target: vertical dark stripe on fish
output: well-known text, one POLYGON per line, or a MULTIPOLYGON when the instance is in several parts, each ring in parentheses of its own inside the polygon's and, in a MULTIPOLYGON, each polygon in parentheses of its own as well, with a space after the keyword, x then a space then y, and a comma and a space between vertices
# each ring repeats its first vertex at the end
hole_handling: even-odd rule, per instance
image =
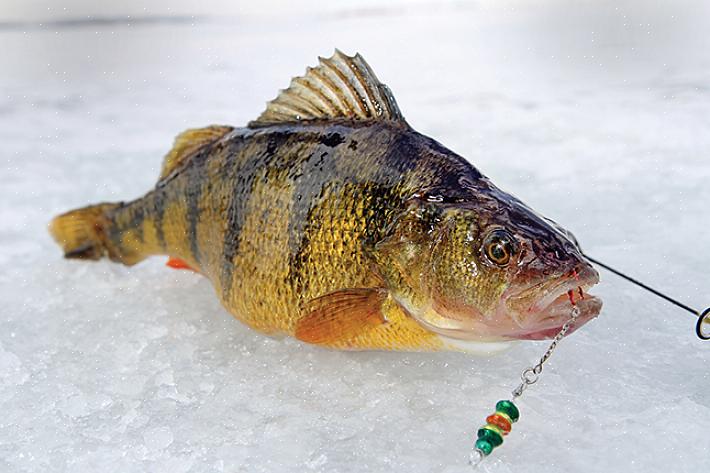
POLYGON ((132 205, 129 211, 130 213, 130 220, 128 224, 128 228, 135 230, 135 234, 140 243, 144 243, 143 220, 144 222, 145 212, 144 204, 141 200, 132 205))
MULTIPOLYGON (((229 204, 227 205, 226 226, 222 256, 222 273, 220 277, 223 298, 227 299, 232 290, 232 281, 234 274, 234 260, 239 249, 239 240, 246 217, 246 211, 254 184, 254 176, 256 171, 262 163, 258 157, 241 156, 243 141, 232 141, 226 146, 225 157, 228 163, 224 168, 229 170, 223 178, 225 187, 232 190, 229 194, 229 204)), ((271 149, 263 151, 271 153, 271 149)))
MULTIPOLYGON (((304 281, 302 274, 309 255, 309 235, 312 228, 319 228, 323 223, 313 220, 319 216, 314 213, 320 203, 320 199, 326 187, 330 195, 344 192, 347 188, 355 189, 354 194, 364 194, 353 198, 363 198, 366 193, 372 197, 371 205, 396 208, 396 203, 392 199, 396 197, 395 188, 400 185, 406 176, 417 167, 417 150, 406 134, 398 134, 390 141, 383 143, 381 139, 382 135, 376 127, 355 131, 359 145, 352 146, 356 136, 349 136, 347 140, 342 136, 331 129, 329 133, 324 132, 319 141, 321 145, 314 149, 309 160, 303 164, 300 175, 295 181, 295 187, 289 224, 290 278, 296 292, 301 292, 304 281), (363 162, 363 157, 367 157, 368 162, 363 162)), ((380 229, 377 222, 372 222, 364 239, 369 239, 374 236, 369 233, 380 229)))
POLYGON ((228 171, 224 178, 225 185, 229 190, 229 201, 226 211, 226 229, 223 246, 221 276, 220 276, 223 298, 228 298, 232 289, 234 270, 234 260, 238 253, 240 237, 246 217, 246 211, 253 189, 256 172, 271 163, 271 158, 289 134, 274 133, 269 139, 260 144, 252 143, 247 149, 243 149, 245 144, 243 140, 232 140, 227 144, 224 153, 227 164, 223 167, 228 171), (242 156, 243 153, 249 152, 253 149, 257 156, 242 156))
POLYGON ((108 226, 104 229, 107 235, 112 247, 117 249, 122 250, 122 237, 124 229, 118 217, 114 216, 111 220, 112 224, 108 226))
POLYGON ((312 149, 307 160, 294 164, 290 173, 294 182, 294 190, 292 200, 291 212, 288 224, 289 251, 290 255, 296 255, 302 246, 302 242, 311 210, 318 204, 318 197, 322 195, 324 185, 330 185, 330 191, 335 192, 344 183, 332 180, 336 173, 337 159, 332 155, 338 151, 327 145, 320 145, 312 149))
POLYGON ((205 166, 206 160, 212 150, 212 146, 207 146, 196 155, 191 158, 191 165, 189 169, 189 176, 186 183, 185 195, 186 201, 186 215, 187 223, 186 227, 187 235, 186 235, 191 253, 195 262, 200 263, 201 257, 197 231, 198 224, 200 219, 200 200, 203 193, 204 187, 209 185, 208 179, 206 179, 206 171, 205 166))
POLYGON ((152 201, 154 216, 154 222, 157 240, 159 245, 162 250, 166 250, 166 244, 164 230, 164 224, 165 202, 166 202, 165 195, 165 187, 158 186, 152 193, 152 201))
POLYGON ((186 232, 186 236, 189 246, 190 252, 195 262, 200 263, 201 259, 200 250, 197 235, 197 227, 199 220, 199 201, 203 182, 199 181, 197 182, 189 182, 186 191, 186 217, 187 221, 186 232))

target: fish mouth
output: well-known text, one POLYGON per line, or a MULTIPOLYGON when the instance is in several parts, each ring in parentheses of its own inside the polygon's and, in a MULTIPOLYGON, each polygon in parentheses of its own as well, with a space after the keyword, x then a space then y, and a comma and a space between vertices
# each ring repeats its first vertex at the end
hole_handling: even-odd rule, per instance
MULTIPOLYGON (((542 329, 538 327, 531 331, 523 331, 513 335, 514 338, 525 340, 541 340, 553 338, 559 333, 565 323, 570 320, 572 313, 572 306, 567 294, 563 294, 545 309, 543 321, 549 320, 549 324, 544 324, 542 329)), ((586 294, 584 299, 576 301, 574 305, 580 310, 579 314, 568 330, 567 335, 572 333, 585 324, 598 316, 601 310, 602 302, 598 297, 586 294)))
POLYGON ((574 323, 567 332, 569 334, 599 315, 603 301, 587 292, 600 281, 598 274, 589 264, 564 275, 529 284, 520 291, 519 286, 510 288, 501 297, 496 309, 491 314, 486 314, 473 307, 467 307, 452 311, 451 307, 437 305, 421 308, 410 304, 406 298, 396 299, 406 311, 425 328, 448 339, 483 342, 501 342, 517 340, 541 340, 553 338, 571 318, 575 306, 579 311, 574 323))
POLYGON ((512 316, 519 326, 507 335, 511 338, 523 340, 541 340, 553 338, 571 318, 574 306, 578 309, 579 313, 567 333, 571 333, 599 315, 602 307, 602 300, 587 291, 599 282, 598 273, 589 265, 579 271, 574 271, 568 276, 557 281, 540 283, 508 297, 503 305, 512 316))

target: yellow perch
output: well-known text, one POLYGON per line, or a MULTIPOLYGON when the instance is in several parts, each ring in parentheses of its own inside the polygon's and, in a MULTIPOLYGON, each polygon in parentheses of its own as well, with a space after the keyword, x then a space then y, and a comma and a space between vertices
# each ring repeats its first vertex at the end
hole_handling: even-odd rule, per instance
POLYGON ((303 341, 337 349, 432 350, 485 350, 514 339, 552 338, 569 316, 569 296, 577 295, 581 314, 576 327, 598 315, 602 302, 584 292, 599 281, 597 273, 582 256, 573 235, 497 188, 470 163, 434 140, 414 131, 405 121, 389 89, 373 73, 361 55, 350 57, 338 51, 290 83, 259 117, 245 127, 213 126, 182 132, 167 155, 156 187, 135 201, 94 205, 60 215, 50 223, 50 232, 69 258, 96 259, 104 257, 131 266, 152 255, 169 255, 171 267, 189 267, 209 278, 227 311, 253 328, 267 334, 292 335, 303 341))

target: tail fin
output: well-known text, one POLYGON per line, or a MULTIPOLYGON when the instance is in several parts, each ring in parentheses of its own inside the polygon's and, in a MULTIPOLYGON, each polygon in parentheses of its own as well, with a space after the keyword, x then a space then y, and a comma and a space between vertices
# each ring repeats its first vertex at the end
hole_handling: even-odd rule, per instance
POLYGON ((54 218, 49 225, 49 231, 53 238, 62 248, 66 258, 86 259, 97 260, 107 255, 111 256, 107 243, 105 229, 110 220, 106 217, 106 212, 121 206, 121 203, 102 203, 70 211, 54 218))

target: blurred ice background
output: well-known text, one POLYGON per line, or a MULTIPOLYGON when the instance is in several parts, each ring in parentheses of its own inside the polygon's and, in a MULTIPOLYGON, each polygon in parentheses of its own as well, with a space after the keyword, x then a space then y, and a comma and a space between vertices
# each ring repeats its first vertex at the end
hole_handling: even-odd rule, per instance
MULTIPOLYGON (((698 307, 710 303, 710 229, 710 62, 707 39, 710 9, 704 1, 460 1, 330 2, 138 1, 109 2, 4 0, 0 5, 0 416, 0 472, 283 472, 288 471, 463 472, 476 430, 499 398, 507 397, 521 369, 540 356, 545 344, 528 342, 490 360, 457 354, 341 353, 263 337, 241 325, 220 307, 208 282, 193 274, 168 270, 159 258, 129 269, 106 262, 92 264, 64 261, 44 229, 56 212, 90 203, 135 198, 154 185, 162 156, 179 130, 212 123, 245 124, 295 75, 335 48, 362 53, 393 91, 410 124, 468 158, 499 185, 575 232, 587 251, 698 307)), ((681 472, 700 471, 710 464, 710 346, 693 337, 691 316, 603 272, 604 314, 562 344, 540 381, 521 401, 522 419, 484 469, 493 472, 681 472)))

